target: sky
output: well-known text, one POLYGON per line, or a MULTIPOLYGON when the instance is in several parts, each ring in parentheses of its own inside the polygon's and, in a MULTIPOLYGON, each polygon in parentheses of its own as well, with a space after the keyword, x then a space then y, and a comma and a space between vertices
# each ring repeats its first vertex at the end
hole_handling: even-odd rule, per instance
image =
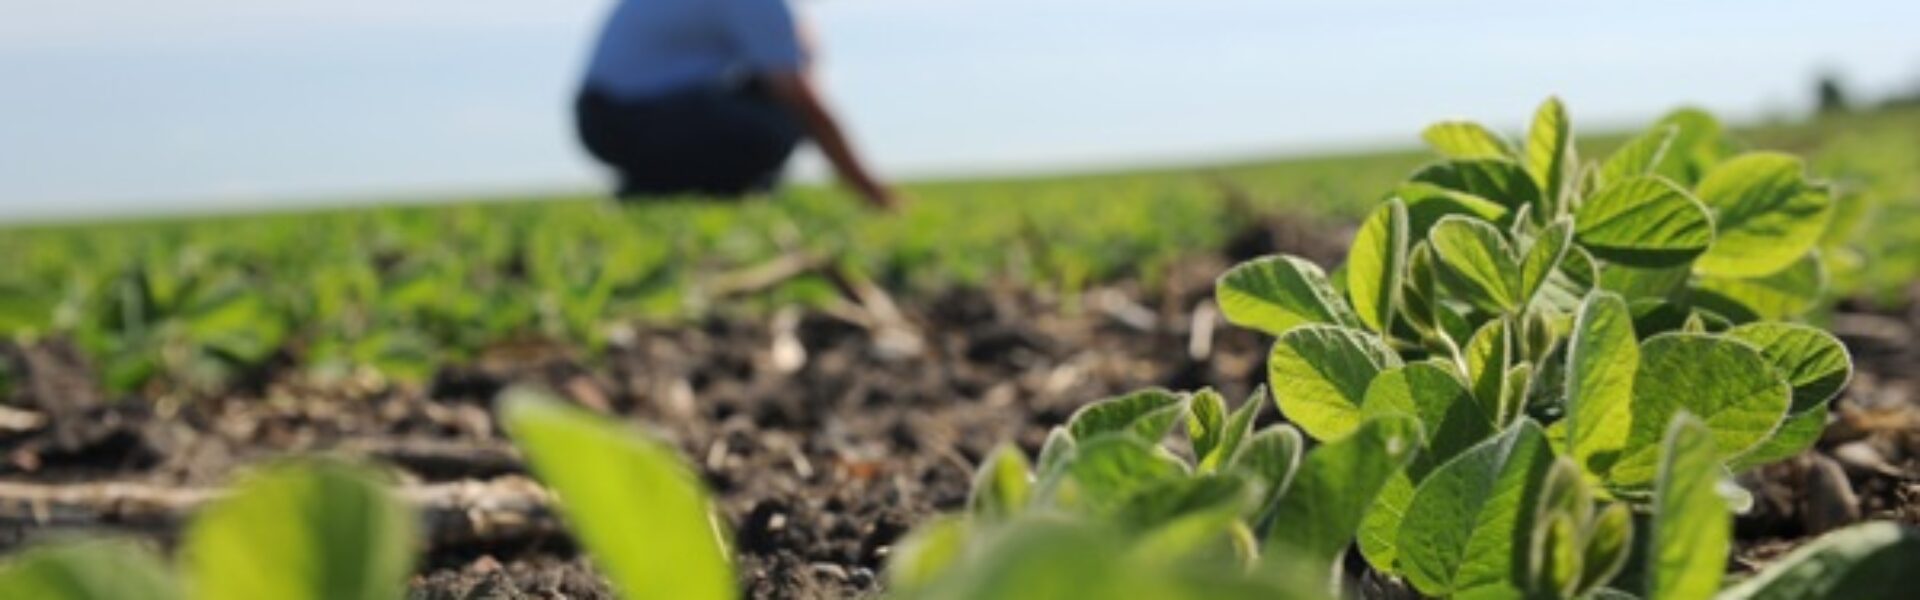
MULTIPOLYGON (((796 5, 821 38, 821 74, 855 137, 885 174, 906 177, 1052 172, 1412 145, 1421 125, 1443 117, 1469 117, 1516 132, 1541 98, 1554 93, 1566 100, 1579 127, 1631 126, 1684 102, 1745 121, 1805 112, 1817 73, 1834 72, 1860 97, 1920 86, 1920 3, 1898 0, 1601 3, 1218 0, 799 0, 796 5)), ((324 203, 594 190, 602 175, 575 146, 567 108, 607 0, 167 0, 0 0, 0 197, 0 220, 269 208, 324 203)), ((802 157, 801 175, 819 173, 817 157, 802 157)))

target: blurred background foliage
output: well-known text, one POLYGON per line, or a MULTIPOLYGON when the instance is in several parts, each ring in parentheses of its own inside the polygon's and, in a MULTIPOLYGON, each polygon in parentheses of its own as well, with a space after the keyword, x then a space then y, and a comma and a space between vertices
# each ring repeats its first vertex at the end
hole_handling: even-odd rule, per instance
MULTIPOLYGON (((1133 276, 1153 282, 1176 257, 1216 248, 1266 215, 1285 213, 1334 224, 1354 222, 1396 182, 1426 159, 1424 153, 1410 150, 1062 177, 920 182, 907 186, 913 202, 897 215, 874 215, 831 188, 801 185, 766 201, 719 203, 685 200, 618 205, 591 198, 542 198, 229 216, 25 226, 0 229, 0 334, 21 341, 69 339, 87 354, 108 387, 126 392, 157 383, 210 392, 273 366, 293 366, 321 379, 369 374, 390 380, 420 381, 444 362, 470 360, 493 344, 548 340, 598 351, 627 323, 680 323, 716 312, 759 312, 773 306, 814 304, 838 297, 834 282, 806 275, 739 297, 705 298, 699 283, 791 255, 820 256, 895 291, 908 294, 1001 281, 1070 294, 1093 282, 1133 276)), ((1920 262, 1920 106, 1864 112, 1826 111, 1806 121, 1744 128, 1733 133, 1744 145, 1807 154, 1815 175, 1837 181, 1845 198, 1826 251, 1836 294, 1889 304, 1906 297, 1920 262)), ((1624 138, 1590 134, 1582 155, 1599 155, 1624 138)))

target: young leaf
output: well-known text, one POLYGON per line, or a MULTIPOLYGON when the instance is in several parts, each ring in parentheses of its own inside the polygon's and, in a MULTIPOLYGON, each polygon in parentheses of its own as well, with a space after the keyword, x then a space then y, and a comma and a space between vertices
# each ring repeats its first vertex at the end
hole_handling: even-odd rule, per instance
POLYGON ((1566 394, 1568 406, 1565 421, 1569 438, 1569 453, 1578 466, 1595 475, 1604 474, 1627 442, 1634 382, 1640 359, 1630 314, 1625 301, 1613 293, 1597 292, 1588 296, 1576 318, 1568 344, 1566 394))
POLYGON ((501 420, 539 478, 562 497, 561 510, 576 536, 622 595, 633 598, 731 599, 738 596, 732 567, 712 517, 712 507, 698 478, 673 449, 636 431, 526 389, 511 389, 501 397, 501 420))
POLYGON ((1704 274, 1738 278, 1759 277, 1783 270, 1815 247, 1832 213, 1832 196, 1825 190, 1808 186, 1803 178, 1804 164, 1799 158, 1784 154, 1760 152, 1743 155, 1721 164, 1708 173, 1698 187, 1699 199, 1714 212, 1717 238, 1711 248, 1696 262, 1695 269, 1704 274))
POLYGON ((1135 495, 1162 482, 1183 477, 1189 473, 1185 463, 1137 436, 1115 433, 1079 440, 1072 456, 1063 466, 1063 477, 1051 494, 1057 504, 1070 508, 1080 509, 1099 516, 1111 516, 1135 495))
POLYGON ((1408 218, 1405 206, 1397 197, 1374 211, 1357 232, 1348 255, 1347 263, 1349 296, 1360 321, 1375 332, 1388 332, 1401 288, 1402 275, 1405 271, 1408 248, 1408 218))
POLYGON ((1658 125, 1627 142, 1605 160, 1598 175, 1601 185, 1653 173, 1677 133, 1677 127, 1670 125, 1658 125))
POLYGON ((1728 151, 1728 144, 1722 137, 1722 127, 1711 115, 1699 109, 1687 108, 1668 114, 1655 127, 1673 127, 1676 133, 1668 148, 1655 166, 1655 174, 1662 176, 1686 187, 1691 187, 1698 183, 1707 171, 1715 166, 1728 151))
POLYGON ((1407 469, 1416 481, 1434 468, 1498 432, 1497 415, 1486 411, 1454 375, 1431 363, 1413 363, 1400 368, 1383 371, 1370 384, 1365 395, 1363 414, 1368 418, 1389 414, 1412 415, 1420 420, 1427 435, 1423 450, 1407 469))
POLYGON ((1474 217, 1490 222, 1502 222, 1511 213, 1507 207, 1493 200, 1433 184, 1414 181, 1403 183, 1395 188, 1394 197, 1403 200, 1407 207, 1409 240, 1424 240, 1432 226, 1447 215, 1462 215, 1474 217))
POLYGON ((1447 283, 1473 304, 1491 312, 1507 312, 1519 307, 1519 293, 1509 276, 1520 271, 1513 251, 1500 230, 1484 222, 1461 216, 1451 216, 1440 219, 1429 234, 1429 241, 1440 264, 1447 283))
POLYGON ((1257 479, 1261 492, 1256 503, 1255 523, 1263 522, 1289 487, 1296 472, 1305 443, 1299 431, 1281 423, 1256 432, 1228 461, 1226 471, 1257 479))
POLYGON ((1197 471, 1202 472, 1212 472, 1218 469, 1238 453, 1244 444, 1253 434, 1253 424, 1261 408, 1265 404, 1267 395, 1265 385, 1260 385, 1241 406, 1228 415, 1218 444, 1198 461, 1197 471))
POLYGON ((1411 180, 1416 183, 1425 183, 1495 202, 1511 211, 1538 203, 1543 194, 1520 163, 1507 159, 1473 159, 1444 161, 1423 167, 1412 176, 1411 180))
POLYGON ((1532 513, 1538 501, 1541 485, 1555 458, 1542 431, 1531 419, 1523 419, 1502 433, 1463 453, 1438 468, 1421 483, 1403 521, 1397 542, 1403 573, 1422 594, 1438 596, 1465 596, 1518 594, 1523 582, 1517 581, 1518 566, 1524 566, 1532 529, 1532 513))
POLYGON ((1870 522, 1832 532, 1794 550, 1754 576, 1727 589, 1717 597, 1721 600, 1783 600, 1804 598, 1895 598, 1906 593, 1915 565, 1920 564, 1920 533, 1891 522, 1870 522))
POLYGON ((1718 590, 1731 544, 1731 520, 1726 501, 1718 491, 1723 471, 1715 444, 1715 436, 1707 424, 1683 412, 1674 418, 1661 444, 1661 460, 1655 494, 1649 553, 1647 600, 1684 600, 1710 597, 1718 590))
POLYGON ((1535 239, 1525 254, 1520 266, 1517 293, 1518 304, 1524 306, 1532 303, 1548 280, 1559 270, 1564 257, 1568 254, 1572 232, 1572 222, 1562 219, 1546 227, 1535 239))
POLYGON ((1787 413, 1791 388, 1752 344, 1708 334, 1670 333, 1651 337, 1641 345, 1641 359, 1635 379, 1628 440, 1620 458, 1608 475, 1615 485, 1640 486, 1653 482, 1659 462, 1656 442, 1666 434, 1664 425, 1684 410, 1705 423, 1722 460, 1739 454, 1763 441, 1787 413))
POLYGON ((1239 555, 1236 538, 1248 534, 1241 515, 1249 510, 1254 500, 1254 486, 1238 475, 1211 474, 1166 482, 1154 490, 1140 494, 1122 511, 1122 522, 1144 528, 1134 547, 1129 552, 1129 558, 1158 562, 1177 561, 1203 555, 1208 550, 1226 550, 1236 554, 1236 563, 1249 564, 1258 551, 1250 545, 1248 554, 1239 555))
POLYGON ((1791 458, 1812 447, 1820 438, 1827 426, 1829 418, 1827 403, 1822 403, 1804 411, 1788 415, 1771 436, 1758 445, 1730 460, 1728 466, 1732 472, 1738 473, 1751 468, 1791 458))
POLYGON ((1432 363, 1412 363, 1403 368, 1383 372, 1369 386, 1363 411, 1369 418, 1389 414, 1403 414, 1419 418, 1427 435, 1425 444, 1415 459, 1385 486, 1365 516, 1359 532, 1358 545, 1368 561, 1384 572, 1395 572, 1396 538, 1406 507, 1413 497, 1416 484, 1435 468, 1496 433, 1498 416, 1485 410, 1453 374, 1432 363))
POLYGON ((1362 331, 1334 326, 1312 325, 1294 329, 1276 340, 1268 360, 1268 381, 1279 408, 1286 417, 1315 439, 1324 440, 1342 437, 1359 425, 1361 406, 1367 386, 1381 370, 1400 366, 1401 359, 1377 338, 1362 331))
POLYGON ((1500 159, 1511 158, 1513 153, 1506 142, 1494 133, 1477 123, 1465 121, 1442 121, 1429 126, 1422 132, 1422 138, 1437 152, 1446 158, 1459 160, 1482 159, 1500 159))
POLYGON ((1792 388, 1792 406, 1789 411, 1797 414, 1820 406, 1843 390, 1852 373, 1851 361, 1846 347, 1832 335, 1821 330, 1799 324, 1768 322, 1737 326, 1727 331, 1725 335, 1753 344, 1769 362, 1783 374, 1792 388))
POLYGON ((1301 325, 1318 324, 1357 325, 1359 320, 1340 297, 1319 267, 1300 258, 1288 256, 1273 256, 1241 263, 1223 274, 1216 282, 1216 300, 1222 312, 1231 323, 1277 336, 1301 325))
POLYGON ((1578 596, 1610 581, 1619 574, 1624 567, 1631 552, 1633 532, 1632 514, 1625 504, 1615 503, 1600 511, 1588 526, 1583 553, 1583 571, 1580 589, 1573 595, 1578 596))
POLYGON ((1473 335, 1464 351, 1465 357, 1465 374, 1473 395, 1486 414, 1499 415, 1502 397, 1506 390, 1505 376, 1516 361, 1512 332, 1503 318, 1489 321, 1473 335))
POLYGON ((240 483, 232 494, 205 508, 190 526, 183 547, 192 596, 211 600, 374 598, 401 598, 412 566, 414 515, 366 472, 339 463, 319 462, 281 465, 258 472, 240 483))
POLYGON ((1002 445, 987 456, 974 475, 967 504, 971 513, 978 517, 993 519, 1006 519, 1020 512, 1026 506, 1032 477, 1025 455, 1016 446, 1002 445))
POLYGON ((1186 398, 1163 389, 1150 388, 1103 400, 1083 406, 1068 418, 1067 428, 1076 440, 1085 440, 1106 433, 1130 433, 1150 442, 1157 442, 1166 436, 1186 409, 1186 398))
POLYGON ((1072 435, 1065 427, 1057 426, 1050 429, 1039 453, 1036 465, 1036 472, 1043 477, 1056 473, 1059 468, 1070 456, 1076 444, 1072 435))
POLYGON ((1415 495, 1417 483, 1403 470, 1392 476, 1363 516, 1356 538, 1356 543, 1364 559, 1380 573, 1396 576, 1400 575, 1398 556, 1397 536, 1404 519, 1406 510, 1415 495))
POLYGON ((1245 478, 1237 474, 1209 474, 1161 481, 1141 492, 1132 495, 1118 509, 1115 520, 1128 528, 1142 531, 1163 526, 1187 516, 1210 514, 1217 516, 1205 520, 1216 524, 1212 532, 1223 534, 1229 525, 1250 508, 1255 497, 1254 491, 1245 478))
POLYGON ((1616 263, 1641 268, 1659 268, 1686 264, 1707 251, 1714 242, 1714 225, 1706 207, 1669 181, 1657 177, 1643 176, 1609 183, 1583 202, 1577 212, 1578 242, 1596 257, 1616 263))
POLYGON ((1441 333, 1436 318, 1436 309, 1439 299, 1435 267, 1430 247, 1423 241, 1414 246, 1409 253, 1407 273, 1399 299, 1400 305, 1397 311, 1405 323, 1425 339, 1437 339, 1441 333))
POLYGON ((0 566, 0 598, 48 600, 169 600, 180 597, 177 584, 160 559, 150 550, 130 542, 118 541, 89 541, 36 547, 7 558, 0 566))
POLYGON ((1389 415, 1365 421, 1348 436, 1325 443, 1308 453, 1292 485, 1280 500, 1265 538, 1268 544, 1293 548, 1311 564, 1332 566, 1352 540, 1366 510, 1390 478, 1417 454, 1423 435, 1417 419, 1402 415, 1389 415))
POLYGON ((1784 319, 1798 316, 1818 307, 1827 283, 1827 273, 1818 252, 1806 254, 1787 268, 1763 277, 1742 279, 1710 276, 1699 276, 1693 280, 1692 299, 1697 306, 1705 307, 1742 322, 1766 319, 1784 319))
POLYGON ((1584 568, 1579 525, 1572 516, 1564 513, 1550 513, 1543 516, 1544 520, 1535 525, 1528 560, 1527 571, 1531 575, 1524 588, 1530 596, 1550 598, 1573 598, 1584 568))
POLYGON ((1577 164, 1574 153, 1570 119, 1559 99, 1549 97, 1537 110, 1528 134, 1525 161, 1526 169, 1541 193, 1542 202, 1536 210, 1540 212, 1535 216, 1542 222, 1547 222, 1559 215, 1558 204, 1577 164))
POLYGON ((1204 462, 1216 449, 1222 443, 1227 425, 1227 411, 1224 399, 1209 387, 1193 394, 1189 402, 1186 424, 1186 432, 1197 464, 1204 462))
POLYGON ((891 587, 895 592, 906 593, 925 586, 958 563, 972 536, 972 529, 965 519, 953 515, 941 514, 918 526, 904 539, 894 545, 888 556, 885 572, 891 587))

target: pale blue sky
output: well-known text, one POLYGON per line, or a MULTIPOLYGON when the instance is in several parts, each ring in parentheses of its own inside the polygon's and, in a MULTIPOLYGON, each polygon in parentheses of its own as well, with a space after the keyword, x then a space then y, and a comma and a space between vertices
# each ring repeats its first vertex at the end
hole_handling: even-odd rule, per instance
MULTIPOLYGON (((1148 164, 1409 144, 1422 123, 1461 115, 1516 129, 1542 95, 1559 93, 1583 125, 1633 123, 1684 101, 1746 119, 1805 110, 1814 73, 1832 68, 1863 96, 1920 84, 1920 3, 1898 0, 1601 3, 1213 0, 804 0, 799 3, 822 37, 825 75, 855 134, 886 172, 905 175, 1029 172, 1098 166, 1148 164)), ((0 0, 0 218, 286 206, 290 202, 594 189, 597 173, 574 147, 565 109, 605 0, 167 0, 0 0)))

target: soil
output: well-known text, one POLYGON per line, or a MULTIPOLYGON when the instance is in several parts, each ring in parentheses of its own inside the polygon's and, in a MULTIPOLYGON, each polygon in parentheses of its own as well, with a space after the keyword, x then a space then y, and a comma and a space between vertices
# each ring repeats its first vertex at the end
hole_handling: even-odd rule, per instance
MULTIPOLYGON (((534 342, 502 345, 469 364, 446 367, 426 386, 387 385, 372 376, 317 385, 291 370, 263 378, 255 388, 206 399, 155 393, 115 400, 98 391, 86 361, 58 342, 0 348, 21 379, 4 406, 45 416, 38 427, 0 428, 0 481, 62 483, 111 481, 187 487, 219 485, 241 466, 291 453, 326 451, 381 458, 402 481, 436 482, 521 476, 525 470, 491 416, 490 398, 510 384, 537 381, 582 405, 651 428, 680 446, 703 473, 733 531, 743 590, 755 599, 874 596, 891 545, 922 519, 963 505, 973 465, 996 445, 1009 442, 1035 453, 1048 430, 1088 401, 1151 385, 1186 390, 1210 385, 1238 403, 1261 381, 1267 338, 1226 324, 1208 309, 1214 276, 1236 260, 1285 250, 1327 262, 1341 256, 1346 232, 1297 219, 1274 219, 1246 229, 1220 254, 1177 262, 1149 289, 1137 281, 1111 282, 1069 300, 1012 286, 954 290, 899 302, 918 343, 903 345, 832 312, 785 312, 766 318, 716 316, 692 326, 625 330, 605 354, 588 358, 569 348, 534 342)), ((1920 303, 1891 309, 1846 304, 1833 326, 1854 351, 1860 373, 1835 409, 1836 423, 1816 451, 1742 478, 1759 499, 1755 512, 1740 519, 1736 569, 1750 568, 1812 534, 1862 517, 1920 521, 1920 390, 1913 371, 1920 362, 1920 303)), ((410 586, 415 598, 609 598, 608 588, 563 533, 432 547, 410 586)), ((16 525, 0 532, 0 552, 58 532, 16 525)), ((170 543, 163 529, 134 531, 170 543)), ((100 522, 87 530, 127 530, 100 522)))

